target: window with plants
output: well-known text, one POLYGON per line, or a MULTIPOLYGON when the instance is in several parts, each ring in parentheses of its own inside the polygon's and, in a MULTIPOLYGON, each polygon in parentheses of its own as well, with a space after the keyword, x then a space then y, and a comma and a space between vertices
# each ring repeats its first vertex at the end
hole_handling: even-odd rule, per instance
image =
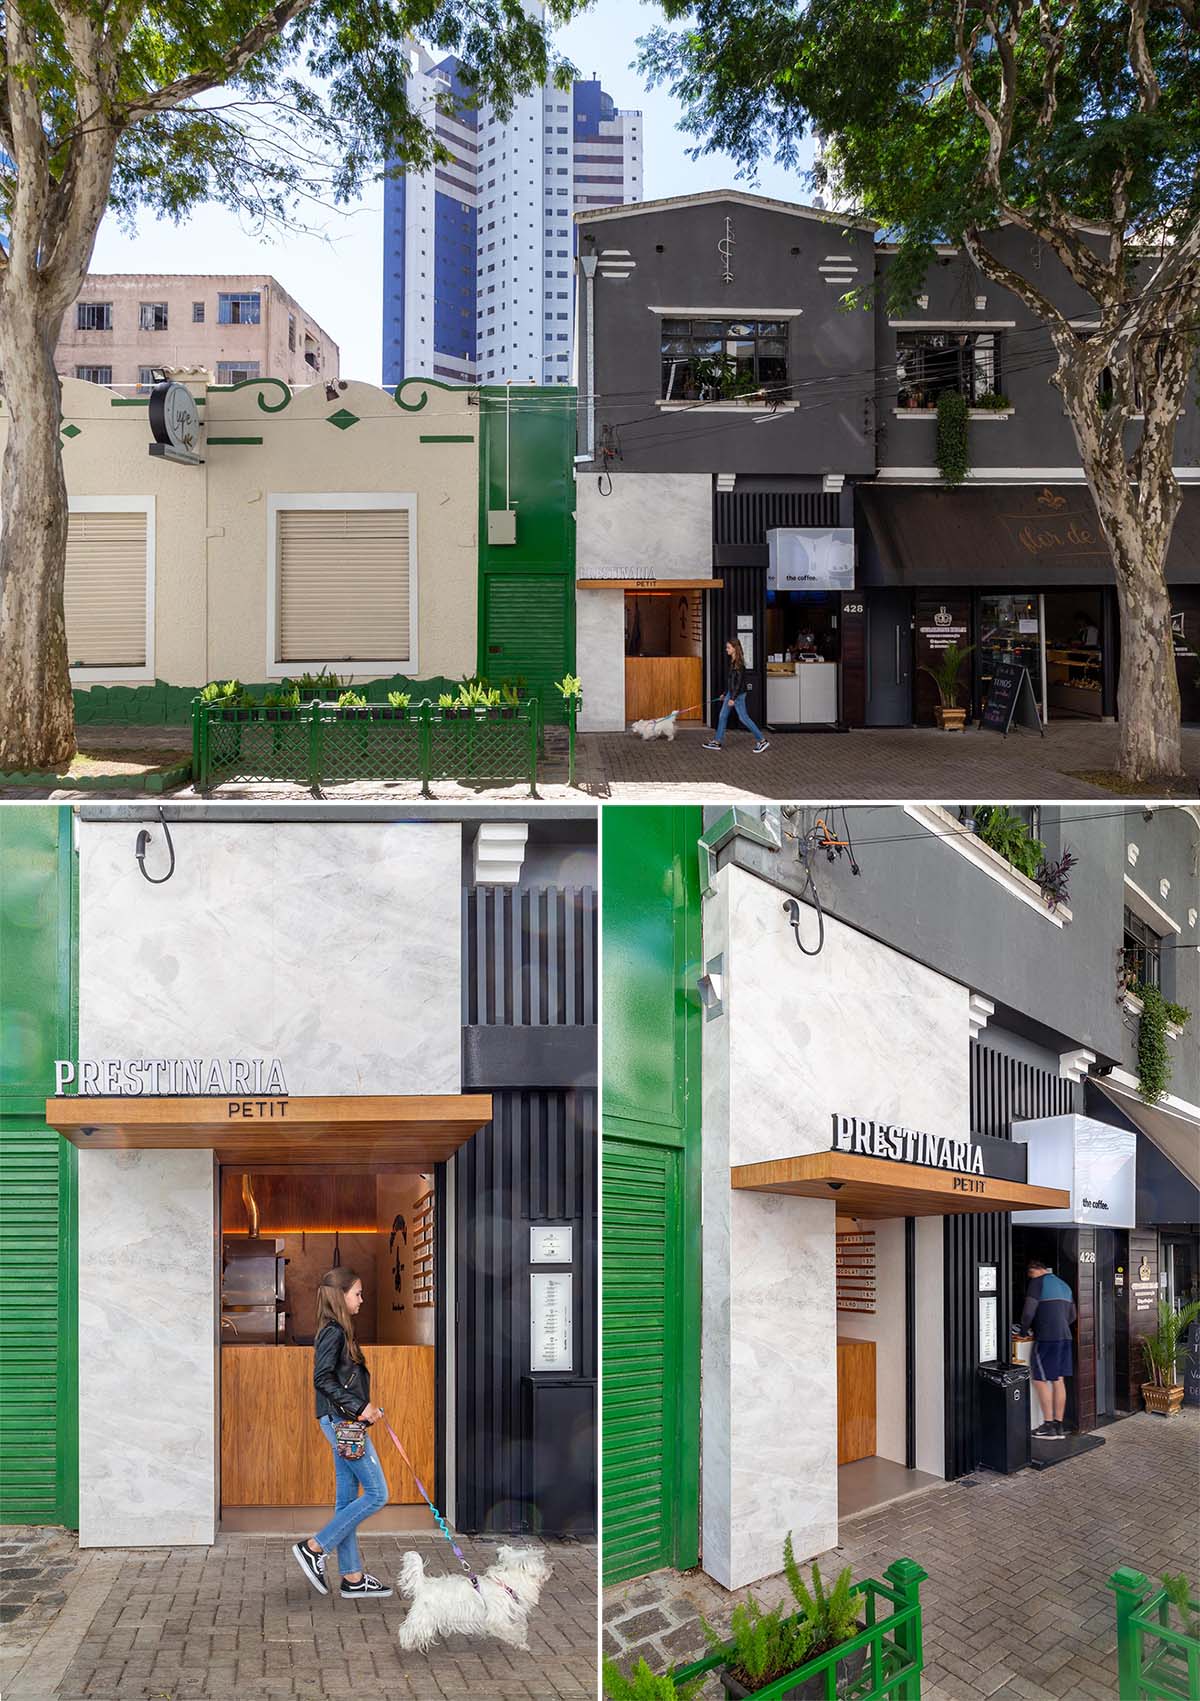
POLYGON ((1187 1007, 1165 999, 1158 984, 1135 983, 1129 988, 1143 1004, 1138 1018, 1137 1067, 1139 1096, 1148 1104, 1157 1103, 1167 1091, 1172 1075, 1172 1063, 1169 1047, 1169 1028, 1182 1029, 1188 1024, 1191 1012, 1187 1007))
POLYGON ((897 331, 897 406, 903 409, 935 409, 940 396, 948 391, 962 396, 969 406, 995 408, 1010 405, 1002 390, 1001 365, 1001 335, 995 331, 921 329, 897 331))
POLYGON ((678 401, 735 400, 763 389, 779 398, 788 399, 788 321, 674 318, 663 318, 661 326, 661 399, 678 401))
POLYGON ((1068 846, 1057 859, 1048 855, 1046 844, 1037 834, 1037 811, 1030 811, 1030 820, 1018 809, 1002 805, 977 805, 972 812, 975 834, 1015 869, 1038 885, 1048 908, 1053 912, 1068 902, 1071 875, 1078 862, 1077 854, 1068 846))
POLYGON ((1125 906, 1123 924, 1123 952, 1128 988, 1147 985, 1158 987, 1161 983, 1161 939, 1146 922, 1129 908, 1125 906))

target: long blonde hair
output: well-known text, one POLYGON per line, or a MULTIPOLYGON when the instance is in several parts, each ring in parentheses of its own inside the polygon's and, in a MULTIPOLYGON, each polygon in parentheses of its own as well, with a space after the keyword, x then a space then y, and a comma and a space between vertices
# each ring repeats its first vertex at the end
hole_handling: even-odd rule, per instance
POLYGON ((356 1340, 353 1320, 345 1300, 345 1294, 359 1278, 356 1272, 343 1265, 324 1273, 316 1291, 316 1336, 327 1323, 334 1323, 344 1331, 350 1356, 359 1364, 365 1363, 364 1355, 356 1340))

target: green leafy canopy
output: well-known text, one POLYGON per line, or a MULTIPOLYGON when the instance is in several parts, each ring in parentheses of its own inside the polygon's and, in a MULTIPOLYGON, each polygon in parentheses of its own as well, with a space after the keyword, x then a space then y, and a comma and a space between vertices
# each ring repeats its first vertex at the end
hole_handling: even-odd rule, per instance
POLYGON ((116 146, 107 206, 129 230, 140 207, 179 222, 200 201, 223 204, 260 229, 296 227, 318 207, 344 205, 390 160, 418 170, 450 157, 436 133, 437 117, 456 105, 450 92, 422 111, 411 103, 405 88, 414 38, 458 59, 471 99, 508 114, 515 98, 548 80, 567 86, 575 68, 551 48, 550 32, 581 9, 586 0, 548 0, 546 23, 527 15, 519 0, 282 0, 274 6, 251 0, 4 0, 5 76, 0 86, 0 146, 10 163, 0 159, 0 221, 20 239, 19 180, 45 181, 49 194, 69 197, 87 134, 116 146), (40 109, 42 145, 23 117, 23 98, 32 92, 40 109))

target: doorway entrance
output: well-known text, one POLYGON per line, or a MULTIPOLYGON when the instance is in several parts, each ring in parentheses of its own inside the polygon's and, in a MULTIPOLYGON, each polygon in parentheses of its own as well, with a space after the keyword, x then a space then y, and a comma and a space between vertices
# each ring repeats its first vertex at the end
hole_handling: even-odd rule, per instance
POLYGON ((881 727, 910 725, 912 721, 912 597, 907 590, 879 589, 865 599, 866 621, 866 682, 865 725, 881 727))
POLYGON ((625 721, 660 718, 678 709, 680 720, 703 722, 705 716, 703 673, 703 591, 690 586, 667 590, 625 592, 625 721))
MULTIPOLYGON (((316 1329, 316 1289, 325 1270, 347 1266, 362 1279, 365 1300, 355 1325, 371 1373, 372 1399, 387 1411, 423 1482, 436 1481, 437 1192, 434 1167, 373 1166, 260 1170, 221 1165, 219 1201, 219 1325, 220 1517, 225 1530, 309 1531, 327 1519, 334 1489, 333 1455, 313 1416, 312 1350, 316 1329)), ((410 1472, 381 1428, 375 1441, 389 1487, 389 1505, 366 1523, 374 1529, 426 1529, 433 1523, 410 1472)))

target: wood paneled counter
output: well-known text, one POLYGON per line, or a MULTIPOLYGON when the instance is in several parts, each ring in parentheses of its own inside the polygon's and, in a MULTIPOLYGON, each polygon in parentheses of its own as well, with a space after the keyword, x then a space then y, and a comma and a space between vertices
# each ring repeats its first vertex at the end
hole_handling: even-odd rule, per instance
POLYGON ((837 1436, 839 1465, 876 1455, 876 1342, 839 1337, 837 1341, 837 1436))
MULTIPOLYGON (((221 1498, 223 1506, 332 1506, 335 1461, 315 1417, 311 1347, 223 1345, 221 1349, 221 1498)), ((365 1346, 374 1402, 383 1407, 427 1488, 433 1493, 435 1442, 435 1350, 432 1346, 365 1346)), ((372 1436, 387 1478, 391 1503, 410 1504, 421 1501, 415 1484, 383 1427, 377 1424, 372 1436)))
POLYGON ((627 657, 625 661, 626 721, 659 718, 676 709, 688 711, 680 714, 680 720, 697 721, 704 717, 699 702, 703 694, 701 657, 665 656, 661 657, 627 657))

